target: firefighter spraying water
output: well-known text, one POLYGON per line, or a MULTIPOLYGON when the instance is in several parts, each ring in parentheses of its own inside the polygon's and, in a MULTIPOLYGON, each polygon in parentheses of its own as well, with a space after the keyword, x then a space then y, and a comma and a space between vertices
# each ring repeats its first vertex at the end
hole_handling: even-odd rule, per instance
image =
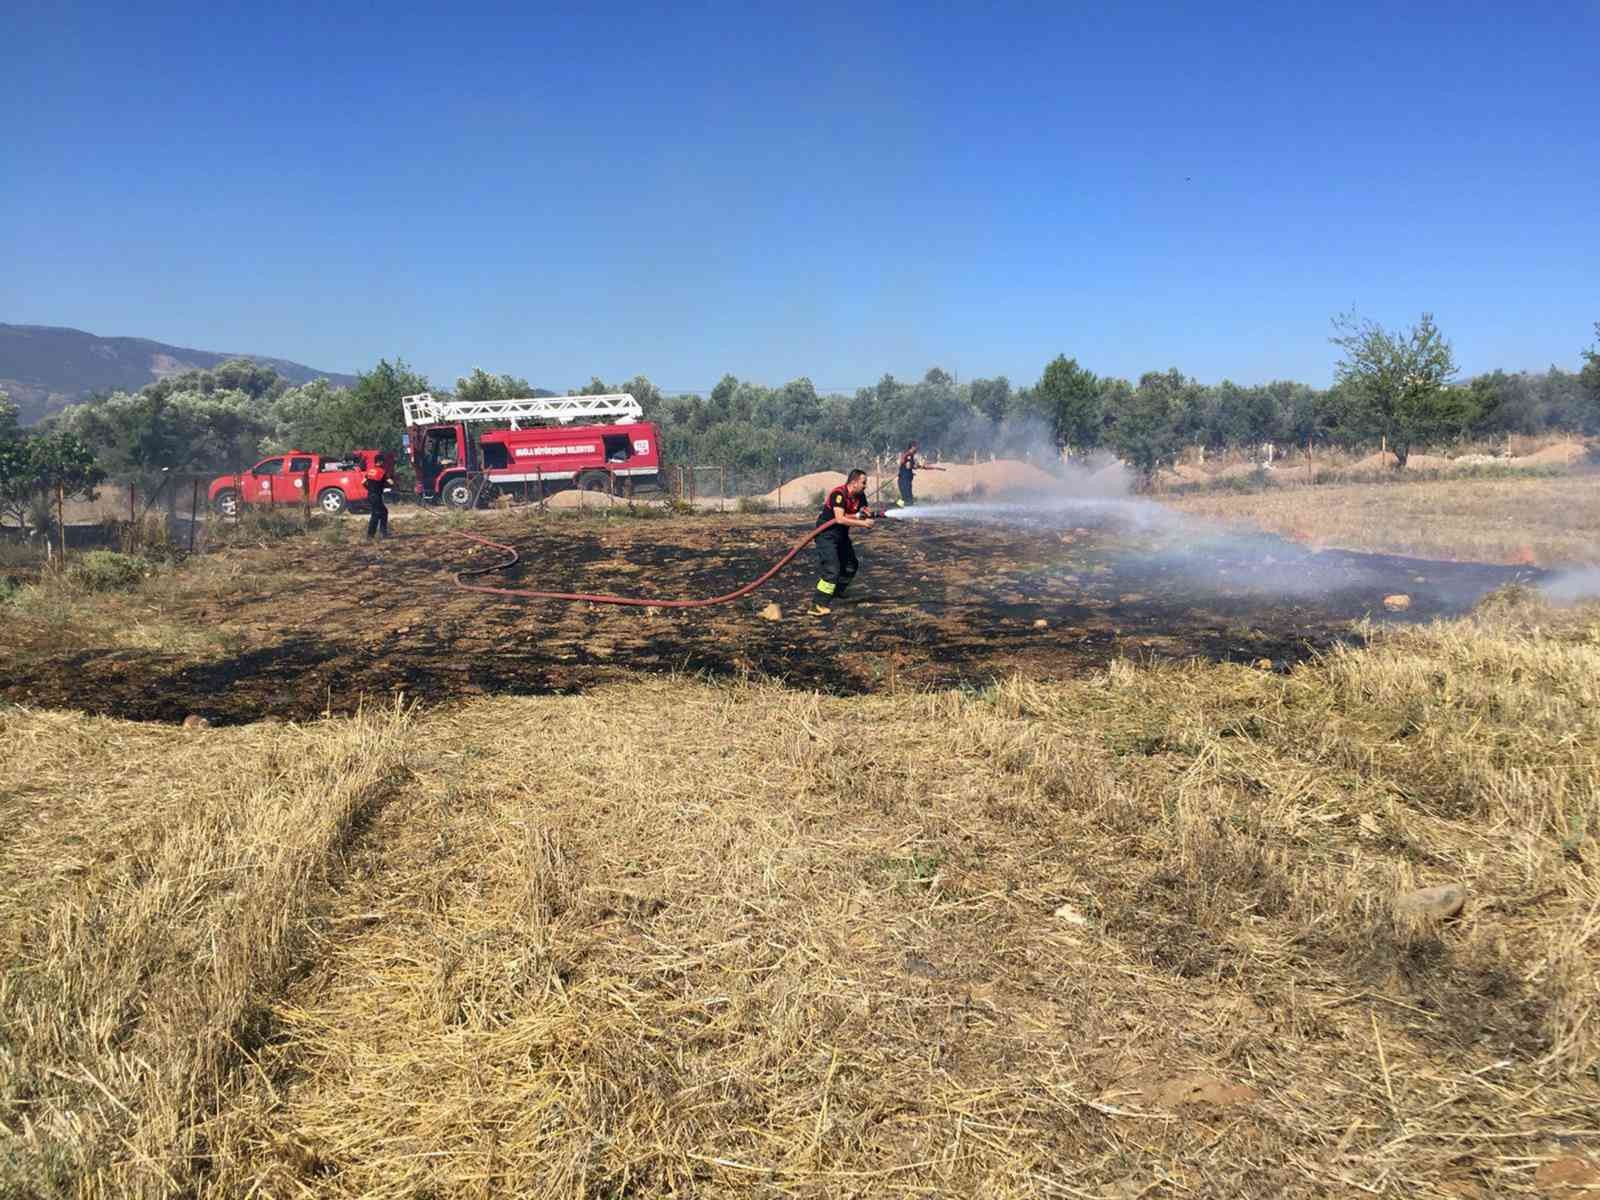
POLYGON ((873 525, 872 515, 865 505, 866 471, 856 467, 849 474, 845 484, 834 488, 827 495, 816 522, 818 533, 816 541, 821 571, 810 615, 828 615, 834 602, 843 600, 850 584, 859 569, 859 562, 849 535, 852 528, 870 529, 873 525))
POLYGON ((515 548, 471 533, 459 532, 459 536, 477 544, 505 552, 506 560, 457 572, 456 584, 464 590, 513 597, 673 610, 709 607, 728 603, 748 595, 769 582, 809 544, 817 541, 821 572, 813 615, 827 615, 832 607, 823 600, 833 601, 844 591, 860 566, 849 538, 850 528, 870 529, 884 514, 868 510, 865 496, 866 472, 858 468, 850 473, 845 484, 831 490, 812 530, 796 541, 778 561, 756 579, 732 592, 707 598, 651 598, 499 587, 467 581, 493 572, 506 571, 518 565, 521 556, 515 548))
POLYGON ((914 504, 914 473, 925 470, 942 471, 943 468, 924 463, 918 456, 919 444, 914 440, 900 456, 897 478, 899 496, 896 502, 896 508, 904 508, 914 504))

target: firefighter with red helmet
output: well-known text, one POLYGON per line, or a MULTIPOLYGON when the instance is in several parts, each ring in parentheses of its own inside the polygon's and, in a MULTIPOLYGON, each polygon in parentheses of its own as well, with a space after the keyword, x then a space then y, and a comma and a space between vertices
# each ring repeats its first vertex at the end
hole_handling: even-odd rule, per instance
POLYGON ((388 539, 388 512, 384 499, 385 492, 393 489, 393 479, 389 472, 384 455, 374 454, 362 476, 370 512, 367 535, 369 542, 379 535, 388 539))
POLYGON ((831 610, 831 603, 842 598, 859 567, 859 563, 851 542, 850 533, 851 528, 871 528, 874 523, 866 502, 867 474, 858 468, 849 472, 846 482, 828 491, 816 522, 816 526, 829 526, 815 538, 821 571, 810 615, 827 615, 831 610))

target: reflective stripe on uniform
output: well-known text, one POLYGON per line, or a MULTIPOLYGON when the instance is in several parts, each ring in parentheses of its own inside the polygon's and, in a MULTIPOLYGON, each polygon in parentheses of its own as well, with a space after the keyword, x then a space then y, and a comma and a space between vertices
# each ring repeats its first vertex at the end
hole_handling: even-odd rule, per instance
POLYGON ((832 596, 836 590, 836 584, 825 579, 819 579, 817 586, 817 590, 825 595, 832 596))

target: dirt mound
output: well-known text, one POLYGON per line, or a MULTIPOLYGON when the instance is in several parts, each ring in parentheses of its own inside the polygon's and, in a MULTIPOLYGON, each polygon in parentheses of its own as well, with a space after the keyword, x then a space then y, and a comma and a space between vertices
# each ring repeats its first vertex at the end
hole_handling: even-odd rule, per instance
POLYGON ((781 504, 791 508, 809 505, 815 496, 845 482, 845 474, 837 471, 819 471, 791 479, 778 488, 766 493, 761 499, 774 506, 781 504))
POLYGON ((1012 460, 999 459, 988 463, 980 463, 970 469, 969 489, 981 486, 987 494, 995 495, 1053 490, 1059 486, 1057 479, 1049 473, 1029 463, 1012 460))
POLYGON ((1508 460, 1511 466, 1521 467, 1570 466, 1583 460, 1587 455, 1587 449, 1581 442, 1559 442, 1526 455, 1514 457, 1508 460))
POLYGON ((1241 463, 1226 467, 1216 473, 1215 478, 1220 479, 1250 478, 1256 476, 1261 469, 1257 464, 1247 463, 1241 463))
MULTIPOLYGON (((1015 460, 999 459, 977 464, 953 462, 937 465, 941 469, 918 472, 915 482, 915 495, 921 499, 944 500, 967 496, 977 491, 988 497, 1052 490, 1059 486, 1054 476, 1031 464, 1015 460)), ((808 506, 816 496, 845 481, 844 473, 820 471, 798 477, 760 498, 775 506, 781 501, 785 508, 808 506)), ((897 495, 895 474, 872 475, 869 492, 881 485, 881 500, 891 503, 897 495)))
MULTIPOLYGON (((1353 473, 1374 473, 1386 470, 1394 470, 1397 466, 1397 458, 1393 452, 1382 451, 1371 454, 1350 465, 1347 470, 1353 473)), ((1414 453, 1408 457, 1406 469, 1415 471, 1432 470, 1449 470, 1453 464, 1448 457, 1414 453)))
MULTIPOLYGON (((607 508, 617 506, 626 506, 629 502, 626 498, 611 496, 603 492, 584 492, 577 489, 568 489, 556 493, 547 499, 547 505, 552 508, 563 509, 586 508, 607 508)), ((636 505, 641 501, 635 500, 636 505)))
POLYGON ((1369 473, 1393 469, 1397 466, 1397 458, 1392 452, 1373 452, 1349 466, 1348 470, 1352 472, 1364 472, 1369 473))

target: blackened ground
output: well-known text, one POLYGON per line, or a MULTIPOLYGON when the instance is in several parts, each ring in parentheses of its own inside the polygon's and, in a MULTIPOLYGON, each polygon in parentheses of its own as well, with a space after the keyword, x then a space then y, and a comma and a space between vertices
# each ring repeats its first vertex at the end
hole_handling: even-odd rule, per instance
MULTIPOLYGON (((498 558, 443 528, 414 525, 376 548, 293 536, 266 548, 230 551, 246 560, 246 584, 234 594, 197 597, 165 615, 181 624, 221 622, 240 632, 246 648, 227 656, 199 660, 100 646, 57 629, 48 641, 0 646, 0 694, 17 702, 170 722, 198 712, 217 722, 307 718, 401 695, 430 703, 472 693, 570 693, 635 671, 762 675, 797 686, 850 694, 888 686, 978 685, 1016 671, 1037 678, 1070 677, 1118 658, 1269 661, 1280 669, 1341 638, 1364 616, 1411 621, 1459 613, 1496 586, 1537 575, 1524 569, 1333 552, 1316 555, 1276 538, 1224 536, 1187 526, 1143 527, 1114 513, 1068 513, 1010 522, 887 521, 855 539, 863 565, 853 598, 822 619, 804 615, 815 584, 815 556, 809 548, 767 588, 729 606, 681 612, 497 598, 459 590, 452 572, 498 558), (1411 597, 1404 614, 1387 613, 1382 600, 1395 592, 1411 597), (758 615, 770 601, 782 607, 780 621, 758 615)), ((644 520, 547 519, 488 513, 475 529, 521 550, 521 566, 480 582, 657 597, 692 597, 723 593, 763 572, 808 526, 790 515, 644 520)))

